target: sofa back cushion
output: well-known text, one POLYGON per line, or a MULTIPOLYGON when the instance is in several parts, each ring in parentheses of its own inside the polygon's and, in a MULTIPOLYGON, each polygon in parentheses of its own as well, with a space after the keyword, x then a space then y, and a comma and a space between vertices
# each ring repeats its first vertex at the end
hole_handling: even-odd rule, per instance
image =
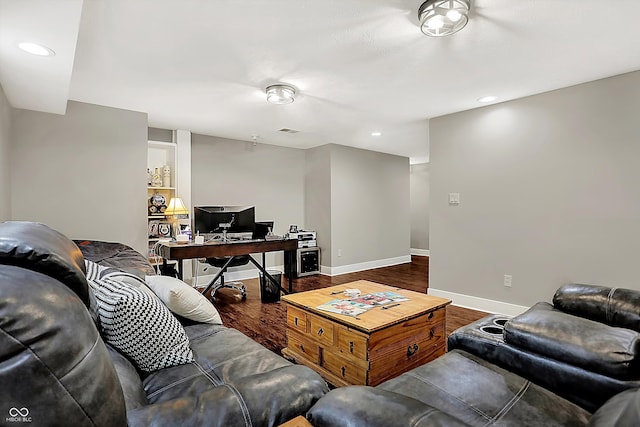
POLYGON ((22 425, 24 415, 35 425, 99 426, 114 425, 126 425, 125 405, 117 375, 106 348, 84 304, 65 284, 46 275, 16 266, 0 265, 0 401, 2 405, 2 419, 14 417, 14 421, 6 424, 22 425))
POLYGON ((58 280, 75 292, 84 304, 88 307, 90 303, 88 287, 85 275, 83 257, 81 252, 75 243, 62 234, 40 223, 19 221, 9 221, 0 224, 0 264, 13 265, 39 272, 58 280))
POLYGON ((615 326, 632 329, 640 333, 640 292, 634 290, 593 285, 577 284, 569 284, 561 287, 557 290, 553 298, 553 304, 555 308, 571 314, 615 326))
POLYGON ((133 274, 142 279, 147 275, 157 274, 146 256, 140 253, 129 246, 121 243, 110 242, 91 240, 74 240, 81 251, 85 259, 93 261, 103 267, 110 267, 133 274))
POLYGON ((113 363, 124 394, 126 409, 128 411, 148 405, 148 402, 141 379, 136 369, 129 360, 110 345, 106 344, 107 349, 113 363))

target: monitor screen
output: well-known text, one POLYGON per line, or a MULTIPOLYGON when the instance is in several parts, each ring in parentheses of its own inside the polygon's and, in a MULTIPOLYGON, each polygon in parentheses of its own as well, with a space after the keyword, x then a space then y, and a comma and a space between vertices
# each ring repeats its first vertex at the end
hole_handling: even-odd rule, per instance
POLYGON ((274 221, 255 221, 255 229, 252 236, 253 239, 264 239, 268 234, 273 232, 273 227, 274 221))
POLYGON ((221 233, 226 230, 229 233, 252 233, 255 228, 255 208, 252 206, 194 206, 194 225, 193 232, 202 234, 221 233))

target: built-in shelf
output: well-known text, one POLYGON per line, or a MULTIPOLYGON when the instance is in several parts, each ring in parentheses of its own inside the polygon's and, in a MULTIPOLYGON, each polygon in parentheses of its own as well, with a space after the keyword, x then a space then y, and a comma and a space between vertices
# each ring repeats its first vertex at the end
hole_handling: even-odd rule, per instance
MULTIPOLYGON (((168 236, 153 236, 151 228, 152 221, 156 221, 160 224, 165 224, 170 222, 166 215, 162 214, 150 214, 149 205, 151 199, 156 193, 162 195, 165 200, 165 208, 173 197, 177 195, 176 182, 177 173, 176 169, 177 161, 177 145, 171 142, 153 141, 148 142, 147 167, 152 174, 156 168, 161 170, 167 164, 170 169, 170 180, 169 185, 154 186, 150 185, 147 186, 147 200, 148 198, 147 210, 148 226, 150 227, 148 237, 148 253, 149 259, 153 262, 163 262, 153 252, 153 248, 160 238, 165 238, 168 236)), ((167 185, 167 182, 162 183, 167 185)))

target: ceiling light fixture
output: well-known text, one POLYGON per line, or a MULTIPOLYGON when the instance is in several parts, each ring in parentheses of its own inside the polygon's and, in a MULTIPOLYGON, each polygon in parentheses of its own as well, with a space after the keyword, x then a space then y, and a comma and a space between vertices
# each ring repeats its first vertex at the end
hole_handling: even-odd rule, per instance
POLYGON ((447 36, 456 33, 466 26, 468 19, 468 13, 470 9, 470 0, 427 0, 419 7, 418 14, 421 30, 425 35, 437 37, 447 36))
POLYGON ((495 101, 498 98, 495 96, 484 96, 480 98, 479 97, 477 101, 481 103, 487 103, 495 101))
POLYGON ((375 131, 370 134, 373 136, 381 136, 382 134, 382 133, 378 131, 375 131))
POLYGON ((18 45, 19 48, 24 51, 31 54, 41 56, 54 56, 55 52, 49 48, 45 46, 36 43, 30 42, 19 42, 18 45))
POLYGON ((296 93, 294 88, 288 85, 280 84, 274 85, 268 86, 265 90, 267 97, 268 102, 279 105, 288 104, 293 103, 296 93))

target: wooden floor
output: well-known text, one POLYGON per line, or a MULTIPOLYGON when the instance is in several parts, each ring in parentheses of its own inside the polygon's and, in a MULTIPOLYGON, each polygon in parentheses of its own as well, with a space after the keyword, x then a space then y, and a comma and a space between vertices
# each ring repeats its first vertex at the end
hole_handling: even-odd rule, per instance
MULTIPOLYGON (((259 284, 258 279, 244 280, 247 291, 247 300, 241 300, 238 293, 230 289, 222 289, 218 291, 215 304, 226 326, 237 329, 274 352, 281 354, 281 350, 286 346, 286 313, 285 304, 281 302, 263 304, 260 300, 259 284)), ((309 276, 293 280, 293 286, 294 292, 316 289, 363 279, 424 293, 428 287, 428 281, 429 257, 413 256, 411 263, 334 276, 317 275, 309 276)), ((447 334, 462 326, 484 317, 487 313, 449 305, 447 312, 447 334)))

